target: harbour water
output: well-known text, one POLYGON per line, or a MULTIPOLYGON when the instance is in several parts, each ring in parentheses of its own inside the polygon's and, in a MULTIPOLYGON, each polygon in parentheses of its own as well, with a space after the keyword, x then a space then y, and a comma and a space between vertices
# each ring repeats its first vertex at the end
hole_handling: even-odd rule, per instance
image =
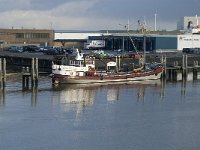
POLYGON ((196 150, 200 149, 200 80, 183 82, 163 82, 159 81, 144 83, 113 85, 96 85, 84 87, 79 87, 75 86, 69 87, 52 87, 50 79, 45 77, 39 80, 39 87, 36 89, 30 89, 22 90, 21 81, 8 81, 5 89, 0 91, 0 150, 97 150, 177 150, 196 150))

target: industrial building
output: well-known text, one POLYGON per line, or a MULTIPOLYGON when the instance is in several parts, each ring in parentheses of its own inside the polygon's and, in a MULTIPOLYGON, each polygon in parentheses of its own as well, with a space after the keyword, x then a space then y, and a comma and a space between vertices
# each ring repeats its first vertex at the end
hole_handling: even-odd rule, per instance
POLYGON ((94 41, 98 44, 104 47, 97 46, 92 48, 96 49, 119 50, 130 51, 134 51, 135 49, 143 51, 145 47, 146 51, 166 50, 164 51, 171 50, 181 50, 184 48, 200 48, 200 34, 190 34, 192 33, 184 34, 178 34, 180 35, 174 34, 140 34, 135 31, 130 31, 128 32, 124 30, 98 31, 63 31, 39 29, 0 29, 0 44, 2 49, 2 45, 15 45, 36 44, 42 46, 50 46, 71 48, 75 48, 84 49, 85 44, 94 41), (103 41, 102 44, 100 41, 103 41))
POLYGON ((177 49, 179 50, 183 50, 183 48, 200 48, 200 34, 184 34, 182 35, 178 35, 177 38, 177 49))
POLYGON ((70 31, 66 32, 56 32, 55 30, 55 36, 54 45, 61 46, 70 47, 74 47, 82 49, 84 49, 84 43, 86 43, 94 41, 98 42, 100 41, 104 41, 104 47, 101 48, 97 47, 93 47, 93 49, 119 50, 132 51, 136 49, 139 51, 143 51, 145 45, 146 51, 153 51, 162 50, 166 51, 177 50, 183 50, 183 48, 200 48, 200 34, 185 33, 185 34, 165 34, 139 34, 130 30, 128 34, 127 31, 109 31, 85 32, 87 31, 82 32, 80 31, 76 32, 70 31))
POLYGON ((134 49, 140 50, 144 50, 144 44, 147 51, 152 51, 162 49, 176 49, 177 47, 177 36, 175 35, 156 35, 146 34, 147 35, 140 34, 130 34, 124 33, 122 34, 114 34, 106 36, 107 35, 99 36, 89 36, 88 40, 105 40, 105 49, 114 50, 122 49, 126 51, 134 51, 134 49))
POLYGON ((80 31, 72 30, 74 31, 60 30, 55 30, 54 37, 54 46, 59 47, 65 47, 70 48, 74 47, 78 48, 83 49, 84 45, 87 41, 89 36, 101 36, 102 33, 97 31, 80 31))
MULTIPOLYGON (((92 31, 86 32, 80 32, 82 31, 77 32, 67 31, 61 32, 55 31, 55 35, 54 44, 55 46, 74 47, 81 48, 79 49, 84 49, 84 43, 88 42, 89 41, 95 41, 100 40, 105 41, 105 47, 102 47, 102 49, 113 50, 117 50, 122 49, 126 51, 132 51, 136 48, 138 50, 143 50, 144 48, 144 34, 138 34, 134 32, 127 33, 127 31, 104 31, 90 32, 92 31)), ((152 51, 160 49, 177 49, 177 35, 164 35, 150 34, 146 34, 145 37, 145 47, 147 51, 152 51)))
POLYGON ((35 44, 44 45, 53 46, 54 35, 54 31, 53 30, 41 29, 15 29, 11 28, 13 29, 0 29, 0 38, 1 44, 35 44))

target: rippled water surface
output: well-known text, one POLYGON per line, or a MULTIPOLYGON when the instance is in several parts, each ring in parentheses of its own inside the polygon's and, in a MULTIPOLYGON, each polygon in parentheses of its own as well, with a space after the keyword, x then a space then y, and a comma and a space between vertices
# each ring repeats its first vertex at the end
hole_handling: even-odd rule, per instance
POLYGON ((46 78, 41 78, 38 89, 28 89, 22 90, 21 81, 7 81, 5 90, 0 90, 0 150, 97 150, 177 150, 196 150, 200 149, 200 81, 178 82, 155 82, 114 85, 96 85, 84 87, 70 86, 52 87, 50 79, 46 78))

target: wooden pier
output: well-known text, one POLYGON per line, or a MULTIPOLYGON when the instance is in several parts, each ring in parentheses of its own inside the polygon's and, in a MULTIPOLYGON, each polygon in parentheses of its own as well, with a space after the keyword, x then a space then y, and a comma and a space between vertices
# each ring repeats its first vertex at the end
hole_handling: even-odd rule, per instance
POLYGON ((163 78, 166 78, 164 79, 173 81, 186 80, 195 80, 200 79, 200 71, 199 60, 192 58, 194 57, 188 57, 188 55, 182 55, 182 61, 178 60, 178 59, 169 63, 173 63, 173 65, 171 66, 167 65, 167 58, 165 57, 163 57, 161 61, 164 65, 165 68, 163 72, 163 78), (187 64, 191 63, 190 64, 190 65, 187 64), (190 60, 188 59, 190 58, 190 60))
MULTIPOLYGON (((50 75, 51 69, 52 61, 57 61, 56 57, 52 56, 39 54, 29 53, 15 54, 7 52, 1 53, 0 51, 0 86, 1 88, 5 86, 6 78, 8 70, 12 69, 17 70, 22 74, 22 86, 27 89, 31 84, 31 87, 37 87, 39 78, 39 72, 45 72, 50 75)), ((193 80, 200 79, 200 55, 186 55, 181 53, 177 54, 170 54, 172 55, 164 54, 146 54, 146 63, 159 62, 164 64, 163 79, 171 81, 188 80, 193 80)), ((138 58, 126 58, 122 57, 117 59, 120 70, 124 64, 128 65, 129 69, 132 69, 135 64, 138 64, 138 58)), ((112 61, 116 61, 116 58, 110 58, 106 59, 96 59, 95 65, 97 65, 97 69, 103 68, 107 62, 112 61)))
MULTIPOLYGON (((22 73, 21 71, 22 80, 22 84, 23 88, 29 88, 29 81, 31 81, 31 87, 37 87, 38 85, 39 74, 38 67, 38 58, 32 58, 32 63, 31 68, 27 67, 22 67, 22 73)), ((7 78, 6 69, 6 59, 4 58, 0 58, 0 89, 3 89, 5 87, 6 83, 6 76, 7 78)))

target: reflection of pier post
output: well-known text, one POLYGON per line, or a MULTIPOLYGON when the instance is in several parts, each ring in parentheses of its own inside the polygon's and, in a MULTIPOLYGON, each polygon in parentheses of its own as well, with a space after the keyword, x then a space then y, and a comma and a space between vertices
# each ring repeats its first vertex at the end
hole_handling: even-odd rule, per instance
POLYGON ((137 92, 138 100, 139 102, 141 100, 144 104, 145 98, 145 89, 146 88, 142 87, 138 89, 138 94, 137 92))
POLYGON ((164 98, 165 92, 164 90, 165 88, 166 83, 167 79, 166 81, 167 67, 167 57, 162 55, 161 60, 161 64, 163 65, 164 69, 162 73, 161 82, 161 89, 160 94, 161 98, 164 98))
POLYGON ((194 61, 193 75, 193 80, 197 80, 198 79, 199 65, 198 66, 199 62, 198 61, 194 61))
POLYGON ((4 105, 5 103, 5 88, 1 89, 0 90, 0 106, 4 105))
POLYGON ((3 58, 4 59, 0 58, 0 88, 4 87, 3 88, 5 87, 6 77, 6 60, 7 59, 3 58))
POLYGON ((188 56, 187 55, 183 55, 182 60, 182 74, 183 80, 186 79, 187 79, 187 75, 188 61, 188 56))
POLYGON ((180 83, 182 83, 181 86, 181 95, 185 96, 186 94, 186 78, 183 78, 182 82, 180 83))
POLYGON ((31 100, 31 106, 36 106, 37 102, 38 92, 38 88, 36 87, 32 87, 32 91, 31 100))
MULTIPOLYGON (((165 89, 165 85, 166 85, 166 79, 164 74, 164 77, 161 78, 161 92, 160 93, 161 98, 164 98, 165 92, 164 90, 165 89)), ((166 73, 165 73, 166 74, 166 73)))

